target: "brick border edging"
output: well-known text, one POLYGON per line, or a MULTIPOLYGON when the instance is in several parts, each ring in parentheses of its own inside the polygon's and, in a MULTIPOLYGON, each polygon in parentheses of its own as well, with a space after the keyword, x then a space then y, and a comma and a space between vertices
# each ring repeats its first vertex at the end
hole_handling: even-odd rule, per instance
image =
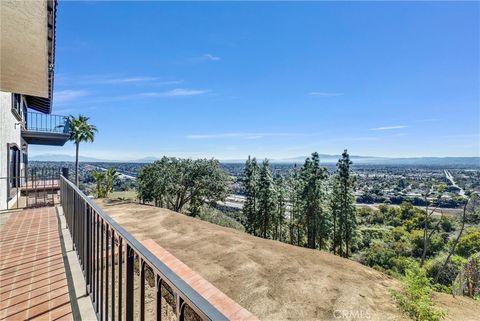
POLYGON ((196 272, 189 267, 165 249, 159 245, 152 239, 146 239, 141 242, 144 246, 195 290, 200 295, 230 320, 241 321, 258 321, 258 318, 226 295, 196 272))

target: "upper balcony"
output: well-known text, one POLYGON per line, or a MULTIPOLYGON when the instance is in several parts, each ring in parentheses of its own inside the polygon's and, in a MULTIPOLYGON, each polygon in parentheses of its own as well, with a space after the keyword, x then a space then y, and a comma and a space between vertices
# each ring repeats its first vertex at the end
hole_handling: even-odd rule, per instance
POLYGON ((59 115, 55 115, 32 112, 26 112, 25 125, 22 131, 22 136, 28 144, 63 146, 70 136, 70 131, 68 117, 59 115))

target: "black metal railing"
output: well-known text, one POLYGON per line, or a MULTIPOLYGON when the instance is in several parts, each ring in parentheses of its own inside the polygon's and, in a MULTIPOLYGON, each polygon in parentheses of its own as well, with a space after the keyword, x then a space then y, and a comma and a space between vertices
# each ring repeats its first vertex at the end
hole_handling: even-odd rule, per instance
POLYGON ((26 115, 25 122, 25 129, 28 131, 38 132, 55 133, 69 133, 69 124, 68 117, 59 115, 54 115, 28 111, 26 115))
POLYGON ((131 320, 138 319, 142 321, 146 318, 150 320, 161 320, 165 313, 165 300, 170 306, 172 311, 178 320, 228 320, 225 316, 161 261, 120 225, 116 222, 69 180, 61 176, 61 204, 86 283, 86 294, 90 296, 96 313, 99 320, 131 320), (153 285, 153 303, 151 299, 149 304, 154 304, 155 313, 146 315, 145 281, 153 285), (134 290, 137 282, 137 291, 134 290))
POLYGON ((0 177, 0 190, 8 196, 0 201, 0 211, 47 206, 53 206, 59 202, 60 177, 62 174, 68 176, 68 169, 56 168, 46 168, 28 167, 28 170, 22 170, 25 174, 6 177, 0 177))

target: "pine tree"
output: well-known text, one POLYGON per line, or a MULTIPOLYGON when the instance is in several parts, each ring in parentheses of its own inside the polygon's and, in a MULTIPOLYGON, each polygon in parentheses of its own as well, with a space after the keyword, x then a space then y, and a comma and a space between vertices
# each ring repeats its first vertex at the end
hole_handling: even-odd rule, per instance
POLYGON ((299 170, 296 167, 290 174, 287 181, 287 189, 288 199, 290 204, 289 215, 289 220, 288 224, 289 228, 289 240, 290 244, 296 244, 297 246, 301 246, 304 236, 303 220, 302 216, 303 206, 302 200, 303 182, 301 179, 299 170))
POLYGON ((276 204, 275 200, 276 198, 276 194, 275 187, 270 168, 269 163, 267 159, 265 159, 262 165, 260 173, 259 193, 258 204, 258 215, 260 226, 260 235, 264 238, 270 238, 272 230, 273 217, 275 216, 276 204))
POLYGON ((285 181, 283 177, 279 177, 275 182, 276 192, 276 210, 274 220, 274 228, 273 239, 283 241, 283 230, 285 225, 286 207, 286 196, 285 181))
POLYGON ((339 224, 340 220, 340 216, 342 215, 341 202, 342 204, 341 195, 341 187, 338 175, 335 175, 332 179, 332 192, 330 196, 330 207, 332 218, 332 250, 334 254, 337 254, 337 250, 342 251, 342 230, 339 224))
POLYGON ((357 226, 355 203, 355 199, 353 193, 355 180, 350 167, 352 165, 347 150, 344 151, 337 164, 337 172, 334 179, 332 202, 332 210, 334 225, 334 232, 333 249, 335 253, 338 246, 340 256, 349 257, 351 245, 357 226))
POLYGON ((255 158, 251 159, 249 156, 246 162, 244 172, 243 185, 246 195, 246 199, 243 208, 243 212, 246 217, 246 229, 248 233, 255 235, 258 227, 258 204, 259 172, 259 168, 257 162, 255 158))
POLYGON ((303 212, 307 233, 307 247, 312 248, 324 248, 329 237, 331 224, 329 214, 324 205, 325 199, 324 181, 327 177, 325 168, 320 167, 319 156, 317 152, 313 153, 311 158, 307 158, 301 172, 301 177, 303 181, 302 201, 303 205, 303 212))

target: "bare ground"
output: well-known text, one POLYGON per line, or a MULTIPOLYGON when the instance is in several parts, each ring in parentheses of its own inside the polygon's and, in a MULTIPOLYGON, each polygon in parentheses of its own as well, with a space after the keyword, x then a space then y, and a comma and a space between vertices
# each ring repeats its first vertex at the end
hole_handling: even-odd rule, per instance
MULTIPOLYGON (((119 223, 140 240, 151 238, 169 251, 241 305, 263 320, 409 320, 396 306, 389 291, 400 288, 400 282, 379 272, 355 262, 324 252, 293 246, 276 241, 262 239, 231 229, 219 226, 164 209, 132 203, 112 205, 100 204, 119 223)), ((447 320, 464 321, 476 320, 480 312, 480 304, 467 298, 455 299, 448 295, 437 294, 434 301, 447 313, 447 320)))

